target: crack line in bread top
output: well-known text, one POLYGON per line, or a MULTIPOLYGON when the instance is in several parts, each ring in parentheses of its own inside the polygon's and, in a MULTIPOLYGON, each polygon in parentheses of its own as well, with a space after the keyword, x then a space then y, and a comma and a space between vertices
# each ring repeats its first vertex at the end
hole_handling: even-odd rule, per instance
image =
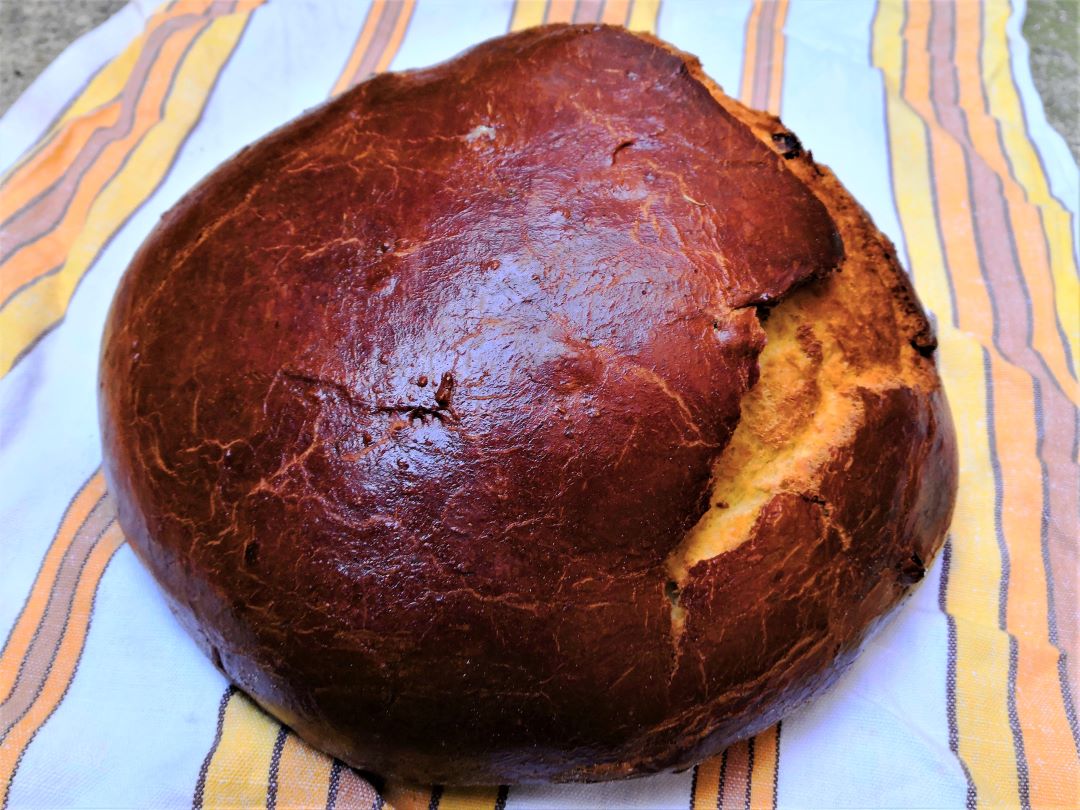
MULTIPOLYGON (((446 66, 377 77, 249 148, 188 196, 147 243, 122 285, 114 317, 140 334, 137 350, 112 339, 106 361, 136 394, 120 405, 138 452, 168 459, 170 476, 148 464, 145 480, 127 482, 147 513, 158 566, 210 572, 187 598, 200 624, 251 641, 251 660, 283 662, 269 675, 223 651, 225 670, 283 717, 294 701, 369 722, 373 734, 452 736, 459 725, 555 748, 614 745, 671 715, 672 625, 687 567, 671 567, 690 529, 713 510, 714 466, 731 442, 766 339, 757 308, 816 293, 806 285, 842 265, 844 248, 830 211, 790 168, 805 156, 779 154, 718 102, 678 55, 618 28, 551 26, 483 44, 446 66), (509 720, 485 696, 525 692, 528 708, 509 720), (471 710, 431 712, 452 689, 471 710), (344 670, 370 688, 360 697, 334 674, 344 670), (596 705, 596 683, 609 684, 610 704, 596 705), (298 682, 308 691, 299 699, 282 684, 298 682)), ((802 526, 832 538, 822 503, 797 507, 802 526)), ((807 357, 821 335, 783 333, 807 357)), ((707 682, 684 694, 710 694, 707 682)))
MULTIPOLYGON (((442 497, 472 487, 494 520, 543 514, 575 551, 584 537, 655 564, 700 514, 711 461, 725 445, 738 419, 739 400, 754 381, 762 334, 747 306, 781 298, 791 287, 834 268, 841 258, 834 226, 820 202, 685 70, 682 60, 614 28, 590 32, 555 28, 476 49, 465 57, 472 80, 465 86, 443 68, 381 77, 248 152, 200 210, 189 209, 190 228, 213 230, 173 273, 190 287, 228 286, 215 331, 227 335, 198 358, 200 365, 233 370, 235 377, 271 379, 279 372, 318 374, 370 402, 415 402, 414 416, 439 412, 436 401, 413 380, 453 372, 458 381, 458 425, 415 423, 394 414, 360 413, 329 395, 318 406, 289 404, 329 446, 350 447, 358 426, 376 439, 367 470, 340 464, 340 454, 323 460, 359 518, 413 475, 442 483, 425 512, 451 534, 474 532, 442 497), (566 488, 508 503, 486 483, 500 472, 566 482, 566 488), (267 318, 279 325, 280 340, 246 346, 245 330, 267 318), (316 346, 297 346, 293 335, 314 325, 322 335, 316 346), (308 225, 283 244, 282 229, 295 220, 308 225), (529 463, 507 460, 512 453, 534 453, 529 463), (639 514, 642 498, 655 502, 650 514, 639 514), (374 486, 353 487, 352 477, 366 477, 374 486), (762 216, 768 210, 784 211, 778 222, 762 216), (226 224, 205 221, 213 208, 226 224), (263 164, 259 177, 242 167, 263 164)), ((254 426, 264 445, 285 453, 273 425, 254 426)), ((173 376, 200 374, 182 363, 173 376)))

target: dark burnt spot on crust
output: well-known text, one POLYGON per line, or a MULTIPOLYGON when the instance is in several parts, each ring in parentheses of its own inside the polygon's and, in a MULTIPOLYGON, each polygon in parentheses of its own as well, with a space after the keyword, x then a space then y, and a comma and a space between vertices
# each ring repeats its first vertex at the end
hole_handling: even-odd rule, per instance
POLYGON ((801 142, 795 134, 787 131, 774 133, 771 136, 772 140, 782 155, 786 159, 793 159, 803 154, 803 148, 801 142))
MULTIPOLYGON (((907 277, 898 279, 890 289, 897 306, 912 325, 911 330, 913 334, 909 342, 912 348, 923 358, 932 358, 938 346, 937 336, 932 322, 923 309, 907 277)), ((887 245, 884 254, 887 261, 896 268, 898 273, 903 273, 896 258, 894 250, 891 245, 887 245)))
POLYGON ((925 574, 925 567, 924 562, 918 553, 914 551, 902 561, 899 567, 898 582, 904 586, 910 586, 922 580, 925 574))
POLYGON ((615 148, 612 153, 611 160, 612 165, 615 165, 621 152, 633 146, 637 142, 633 139, 627 139, 620 142, 615 148))
POLYGON ((673 606, 678 606, 680 602, 680 588, 677 582, 673 580, 668 580, 665 582, 664 591, 665 595, 669 601, 673 606))
POLYGON ((448 408, 450 405, 454 387, 454 378, 452 372, 446 371, 442 376, 434 397, 440 408, 448 408))
POLYGON ((938 346, 936 336, 931 332, 927 334, 911 339, 910 344, 921 357, 928 358, 932 358, 938 346))

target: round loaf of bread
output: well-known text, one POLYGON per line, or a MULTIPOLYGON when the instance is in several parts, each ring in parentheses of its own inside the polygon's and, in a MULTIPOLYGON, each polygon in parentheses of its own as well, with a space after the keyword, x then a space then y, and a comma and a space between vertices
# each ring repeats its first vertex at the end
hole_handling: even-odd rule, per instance
POLYGON ((101 363, 100 404, 106 476, 129 541, 165 591, 176 615, 226 676, 315 747, 386 777, 446 784, 608 779, 684 767, 766 727, 830 683, 849 664, 872 626, 904 596, 941 545, 955 499, 956 457, 950 417, 933 359, 935 338, 891 245, 829 171, 818 165, 776 118, 744 108, 708 80, 693 57, 619 27, 549 26, 494 39, 434 69, 378 76, 246 148, 198 185, 160 223, 123 277, 108 320, 101 363))

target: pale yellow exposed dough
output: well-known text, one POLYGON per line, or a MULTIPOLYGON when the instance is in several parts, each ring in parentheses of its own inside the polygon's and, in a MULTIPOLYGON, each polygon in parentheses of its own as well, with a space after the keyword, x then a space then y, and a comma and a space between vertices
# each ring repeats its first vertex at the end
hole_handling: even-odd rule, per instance
MULTIPOLYGON (((762 325, 768 340, 759 358, 760 379, 742 401, 740 422, 729 444, 714 467, 713 487, 708 508, 667 562, 668 574, 678 587, 684 583, 693 564, 728 552, 746 541, 762 507, 777 492, 814 493, 824 466, 853 436, 865 417, 860 391, 882 391, 903 387, 932 389, 935 385, 933 370, 910 343, 910 335, 921 327, 897 293, 895 274, 900 271, 887 241, 870 223, 869 218, 828 169, 815 165, 809 157, 787 160, 789 166, 826 205, 843 239, 846 257, 838 271, 791 294, 764 317, 762 325)), ((778 119, 727 98, 711 80, 699 73, 698 78, 711 90, 719 103, 750 127, 759 138, 772 146, 772 134, 786 131, 778 119)), ((681 623, 682 615, 676 599, 672 619, 681 623)))

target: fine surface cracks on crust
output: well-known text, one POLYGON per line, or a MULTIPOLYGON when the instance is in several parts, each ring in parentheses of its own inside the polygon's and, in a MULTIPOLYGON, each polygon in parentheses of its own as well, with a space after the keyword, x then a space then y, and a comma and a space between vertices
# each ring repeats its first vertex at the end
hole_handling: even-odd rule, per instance
MULTIPOLYGON (((451 403, 454 383, 453 373, 448 371, 443 374, 438 387, 432 394, 433 402, 387 402, 379 400, 370 401, 358 395, 348 386, 336 380, 282 368, 276 374, 269 391, 280 385, 292 390, 292 395, 321 402, 329 398, 344 404, 355 412, 373 416, 382 415, 392 417, 388 428, 382 435, 374 436, 368 428, 360 432, 361 447, 356 450, 339 450, 338 455, 346 462, 357 461, 376 447, 385 443, 397 430, 407 427, 415 420, 426 422, 432 420, 451 427, 459 421, 451 403)), ((277 482, 292 470, 303 470, 307 457, 329 442, 319 433, 323 412, 321 406, 312 428, 313 435, 305 447, 283 459, 277 469, 261 478, 248 492, 248 496, 263 492, 278 493, 277 482)))

